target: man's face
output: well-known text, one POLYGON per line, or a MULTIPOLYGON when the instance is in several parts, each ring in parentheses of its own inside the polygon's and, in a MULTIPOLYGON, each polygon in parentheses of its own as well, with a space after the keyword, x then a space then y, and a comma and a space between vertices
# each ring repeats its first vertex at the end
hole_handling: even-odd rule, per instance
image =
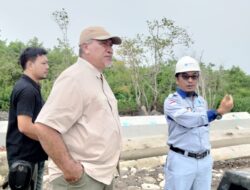
POLYGON ((33 77, 37 80, 41 80, 46 78, 48 73, 49 66, 48 64, 48 60, 46 55, 40 55, 33 61, 31 61, 30 65, 29 65, 31 73, 32 73, 33 77))
POLYGON ((87 48, 85 51, 85 53, 87 57, 89 62, 94 65, 100 70, 102 70, 106 67, 110 66, 112 63, 113 50, 112 45, 113 45, 112 40, 108 39, 109 40, 92 40, 88 45, 87 43, 87 48))
POLYGON ((197 86, 199 77, 199 72, 193 71, 189 71, 191 72, 187 72, 179 73, 178 77, 176 79, 176 83, 179 87, 180 88, 184 91, 187 92, 194 92, 197 86))

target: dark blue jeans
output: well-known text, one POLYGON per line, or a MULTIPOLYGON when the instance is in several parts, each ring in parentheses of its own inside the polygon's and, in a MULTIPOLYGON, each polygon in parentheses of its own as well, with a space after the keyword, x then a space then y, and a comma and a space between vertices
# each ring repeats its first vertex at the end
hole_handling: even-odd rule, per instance
POLYGON ((35 165, 37 165, 37 174, 35 180, 35 190, 42 190, 43 188, 43 179, 44 169, 45 161, 40 161, 42 162, 39 162, 35 165))

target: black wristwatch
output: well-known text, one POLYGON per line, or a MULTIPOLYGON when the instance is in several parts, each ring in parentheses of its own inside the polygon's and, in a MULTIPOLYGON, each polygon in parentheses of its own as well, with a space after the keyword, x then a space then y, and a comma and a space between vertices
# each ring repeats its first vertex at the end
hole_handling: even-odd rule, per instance
POLYGON ((222 118, 222 115, 216 111, 216 119, 219 120, 222 118))

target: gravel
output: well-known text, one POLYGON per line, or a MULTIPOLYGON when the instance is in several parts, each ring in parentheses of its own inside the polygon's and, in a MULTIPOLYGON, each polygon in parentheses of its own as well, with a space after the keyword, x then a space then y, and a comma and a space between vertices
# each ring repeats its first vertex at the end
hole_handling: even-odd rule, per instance
MULTIPOLYGON (((147 190, 145 189, 152 190, 158 190, 156 189, 162 190, 164 185, 164 179, 163 166, 158 166, 151 168, 143 168, 125 167, 121 169, 121 175, 115 179, 114 186, 114 190, 147 190)), ((250 167, 250 158, 242 158, 238 159, 222 161, 218 161, 214 162, 213 172, 212 186, 212 190, 216 190, 225 171, 230 170, 242 170, 250 167)), ((0 184, 2 183, 7 173, 7 168, 6 157, 2 156, 0 159, 0 184)), ((47 169, 44 178, 44 190, 48 190, 48 180, 47 169)), ((0 151, 3 155, 4 151, 0 151)))
MULTIPOLYGON (((145 188, 142 188, 143 184, 149 184, 148 190, 151 187, 153 187, 152 189, 156 190, 158 185, 159 189, 163 189, 164 181, 163 166, 158 166, 153 168, 147 169, 126 168, 122 169, 121 174, 122 175, 115 180, 115 185, 114 190, 142 190, 145 188), (149 186, 151 185, 155 185, 157 186, 149 186)), ((237 159, 222 161, 218 161, 214 162, 213 171, 212 170, 213 175, 212 182, 212 190, 216 190, 222 178, 225 171, 230 170, 239 170, 247 168, 250 168, 250 158, 239 158, 241 159, 237 159)))

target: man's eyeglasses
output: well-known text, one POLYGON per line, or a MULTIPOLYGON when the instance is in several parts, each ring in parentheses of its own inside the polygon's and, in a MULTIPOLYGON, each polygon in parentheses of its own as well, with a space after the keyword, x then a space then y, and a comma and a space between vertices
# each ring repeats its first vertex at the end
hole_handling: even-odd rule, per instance
POLYGON ((188 75, 187 73, 181 73, 180 76, 185 80, 189 80, 190 77, 192 80, 198 80, 199 76, 199 74, 188 75))

